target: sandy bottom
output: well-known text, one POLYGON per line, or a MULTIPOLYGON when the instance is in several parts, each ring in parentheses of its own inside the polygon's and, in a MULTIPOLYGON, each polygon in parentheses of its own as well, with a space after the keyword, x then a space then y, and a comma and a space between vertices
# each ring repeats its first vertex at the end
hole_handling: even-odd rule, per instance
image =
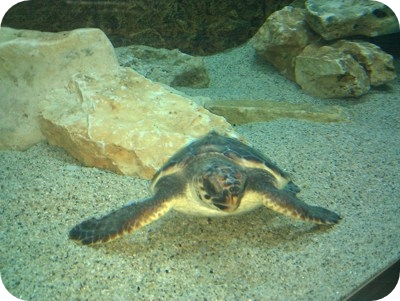
POLYGON ((132 200, 148 195, 148 181, 114 174, 110 172, 82 166, 60 149, 41 143, 24 152, 0 151, 0 240, 1 278, 7 289, 16 297, 26 300, 162 300, 170 299, 201 300, 341 300, 377 272, 400 257, 400 138, 400 79, 387 87, 376 90, 360 99, 333 101, 317 99, 307 95, 295 85, 278 74, 272 67, 257 60, 251 47, 246 46, 224 53, 206 58, 212 81, 211 88, 198 90, 181 89, 191 95, 203 95, 218 99, 261 99, 343 105, 352 113, 348 123, 319 123, 297 120, 281 120, 237 126, 236 130, 285 170, 293 175, 295 183, 303 189, 298 196, 309 203, 326 207, 341 214, 344 219, 335 227, 323 227, 292 220, 263 208, 244 215, 222 219, 195 218, 172 212, 145 228, 108 244, 92 247, 79 246, 68 239, 68 232, 75 224, 91 216, 99 216, 132 200))

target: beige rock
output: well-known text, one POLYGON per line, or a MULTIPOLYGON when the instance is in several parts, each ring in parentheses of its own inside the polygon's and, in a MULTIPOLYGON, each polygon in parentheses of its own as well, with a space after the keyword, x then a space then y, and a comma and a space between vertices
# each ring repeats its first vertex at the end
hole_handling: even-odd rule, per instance
POLYGON ((181 86, 185 87, 202 88, 208 87, 210 81, 202 58, 185 54, 176 49, 172 50, 161 48, 155 48, 143 45, 133 45, 125 47, 119 47, 115 49, 118 60, 121 66, 132 68, 140 74, 152 80, 166 84, 173 87, 177 87, 181 86))
POLYGON ((294 80, 294 64, 296 56, 309 44, 318 38, 313 32, 305 21, 305 16, 306 12, 304 9, 287 6, 281 10, 277 11, 270 15, 266 21, 254 36, 253 41, 253 45, 259 55, 260 55, 272 64, 283 74, 290 79, 294 80))
POLYGON ((80 74, 75 76, 67 87, 54 90, 48 95, 46 102, 42 103, 41 127, 43 132, 48 139, 50 143, 63 147, 70 154, 86 165, 109 169, 122 174, 139 176, 147 179, 151 178, 155 171, 165 163, 168 158, 180 148, 195 138, 199 137, 214 129, 221 133, 237 137, 229 123, 224 118, 211 114, 207 110, 163 85, 151 81, 140 75, 131 69, 121 67, 118 71, 101 75, 93 74, 80 74))
POLYGON ((2 92, 0 116, 0 148, 24 149, 47 137, 49 142, 63 147, 72 155, 87 165, 106 168, 121 173, 135 175, 148 178, 179 148, 194 138, 202 136, 212 129, 228 135, 237 136, 224 118, 214 115, 183 96, 177 94, 172 88, 152 82, 130 69, 119 67, 112 45, 103 33, 96 29, 82 29, 60 33, 50 33, 2 28, 0 32, 0 88, 2 92))
POLYGON ((372 37, 382 35, 399 32, 399 23, 395 15, 391 9, 378 1, 364 0, 337 0, 333 1, 321 0, 306 0, 307 18, 307 22, 315 32, 319 33, 324 39, 329 40, 360 35, 372 37))
POLYGON ((377 46, 373 44, 367 42, 361 41, 353 41, 341 40, 331 45, 331 47, 335 48, 339 51, 343 53, 349 54, 357 60, 363 67, 367 72, 371 86, 376 86, 385 84, 393 80, 396 76, 395 70, 393 62, 393 57, 383 51, 377 46))
POLYGON ((296 61, 295 70, 296 82, 306 91, 311 94, 316 96, 329 98, 352 97, 356 97, 364 94, 368 92, 370 88, 370 82, 366 71, 352 56, 330 46, 322 46, 315 44, 311 44, 305 48, 303 52, 297 56, 296 61))
POLYGON ((38 104, 52 89, 66 85, 69 81, 72 75, 82 71, 100 73, 109 72, 119 67, 111 44, 102 31, 95 29, 80 29, 69 32, 49 33, 27 30, 19 30, 3 27, 0 30, 0 90, 2 94, 0 101, 0 149, 16 149, 23 150, 40 141, 45 139, 40 130, 38 120, 38 104))
POLYGON ((299 119, 320 122, 344 122, 349 120, 350 114, 342 106, 303 104, 294 104, 287 102, 281 102, 270 100, 261 100, 257 101, 253 100, 226 100, 214 101, 210 100, 205 103, 205 107, 211 112, 224 117, 229 122, 236 125, 253 122, 262 122, 271 121, 282 118, 299 119))

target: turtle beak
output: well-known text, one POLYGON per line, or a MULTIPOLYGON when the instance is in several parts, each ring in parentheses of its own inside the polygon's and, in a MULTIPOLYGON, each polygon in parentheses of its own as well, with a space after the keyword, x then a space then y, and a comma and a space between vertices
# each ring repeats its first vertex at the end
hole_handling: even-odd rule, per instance
POLYGON ((222 197, 212 199, 214 205, 218 208, 223 211, 229 212, 233 212, 234 211, 239 207, 242 196, 239 190, 234 188, 237 188, 235 187, 230 187, 230 189, 225 189, 222 194, 222 197))
POLYGON ((226 200, 226 203, 227 205, 224 211, 231 212, 235 211, 239 206, 240 204, 241 196, 235 195, 229 195, 226 200))

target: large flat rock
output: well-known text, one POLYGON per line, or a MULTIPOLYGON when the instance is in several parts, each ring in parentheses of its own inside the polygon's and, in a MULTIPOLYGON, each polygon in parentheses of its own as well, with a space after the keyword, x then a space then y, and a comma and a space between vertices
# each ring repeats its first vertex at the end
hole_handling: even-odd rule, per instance
POLYGON ((204 135, 213 129, 221 133, 237 137, 229 123, 222 117, 212 114, 194 102, 176 93, 173 89, 145 78, 129 68, 122 67, 115 72, 100 75, 94 74, 79 74, 73 77, 67 87, 51 91, 47 97, 47 101, 42 103, 41 128, 50 143, 63 147, 70 154, 88 166, 94 166, 108 169, 121 174, 137 176, 148 179, 180 148, 194 139, 204 135))
POLYGON ((46 138, 51 143, 59 146, 86 165, 109 169, 118 173, 149 178, 172 154, 186 143, 214 129, 222 133, 235 136, 231 126, 223 117, 214 115, 167 86, 153 82, 130 69, 119 66, 113 47, 103 32, 97 29, 80 29, 69 32, 51 33, 3 28, 0 32, 0 88, 2 92, 0 118, 0 149, 25 149, 46 138))

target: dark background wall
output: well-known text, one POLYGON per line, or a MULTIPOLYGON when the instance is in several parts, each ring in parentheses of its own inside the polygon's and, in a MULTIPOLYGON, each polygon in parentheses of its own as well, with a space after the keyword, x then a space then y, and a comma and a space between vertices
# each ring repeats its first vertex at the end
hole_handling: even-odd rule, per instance
POLYGON ((241 44, 248 40, 258 29, 268 15, 290 3, 290 0, 245 0, 121 0, 94 0, 90 1, 70 0, 63 1, 57 0, 33 0, 19 3, 10 9, 6 14, 1 25, 21 29, 29 29, 52 32, 63 31, 86 27, 96 27, 102 29, 110 39, 115 47, 136 44, 143 44, 154 47, 177 48, 186 53, 202 55, 215 53, 241 44))

